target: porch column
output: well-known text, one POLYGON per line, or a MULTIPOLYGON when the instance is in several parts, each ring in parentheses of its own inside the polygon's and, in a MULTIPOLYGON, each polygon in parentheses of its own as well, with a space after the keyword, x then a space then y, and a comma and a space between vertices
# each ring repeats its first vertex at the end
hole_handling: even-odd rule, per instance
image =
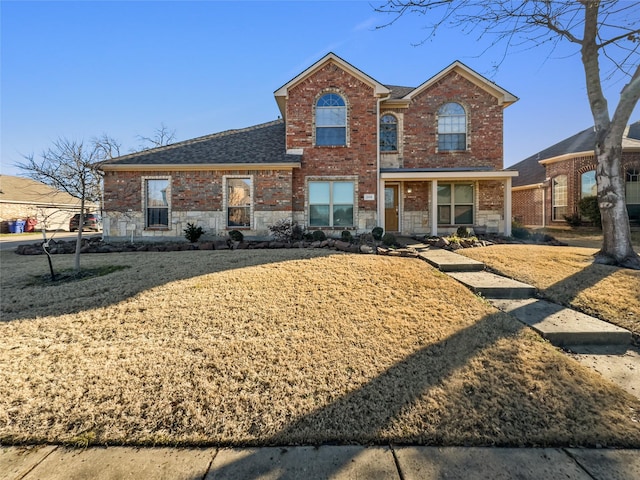
POLYGON ((377 200, 377 225, 381 227, 386 231, 385 218, 385 209, 384 211, 385 203, 385 181, 380 178, 379 184, 377 200))
POLYGON ((504 236, 511 236, 512 231, 512 178, 508 176, 505 180, 504 185, 505 190, 504 195, 504 236))
POLYGON ((431 190, 430 213, 430 218, 431 236, 437 236, 438 234, 437 199, 438 201, 437 193, 438 187, 438 183, 437 179, 431 179, 431 190))

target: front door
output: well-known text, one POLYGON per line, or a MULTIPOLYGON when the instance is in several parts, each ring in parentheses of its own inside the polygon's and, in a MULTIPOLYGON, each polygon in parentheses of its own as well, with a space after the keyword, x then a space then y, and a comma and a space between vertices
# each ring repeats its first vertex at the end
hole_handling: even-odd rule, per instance
POLYGON ((387 185, 385 188, 385 231, 399 231, 399 216, 398 193, 399 190, 398 185, 387 185))

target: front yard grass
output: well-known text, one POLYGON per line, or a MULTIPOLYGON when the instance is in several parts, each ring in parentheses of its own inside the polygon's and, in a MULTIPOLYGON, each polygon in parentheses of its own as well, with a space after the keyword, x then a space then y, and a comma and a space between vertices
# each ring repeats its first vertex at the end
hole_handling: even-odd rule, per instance
POLYGON ((554 247, 539 245, 495 245, 488 248, 458 250, 457 252, 474 259, 484 262, 487 267, 504 275, 529 284, 537 288, 543 296, 554 302, 571 307, 629 330, 640 339, 640 271, 593 264, 593 256, 598 249, 575 247, 554 247))
MULTIPOLYGON (((39 442, 86 444, 225 445, 281 445, 326 443, 413 443, 429 445, 596 446, 640 447, 640 401, 564 355, 442 273, 415 259, 293 249, 289 250, 204 251, 86 255, 81 259, 86 269, 117 265, 130 267, 102 276, 54 286, 29 285, 34 277, 47 272, 46 259, 1 252, 0 393, 0 443, 39 442)), ((58 270, 72 265, 72 255, 53 257, 58 270)))

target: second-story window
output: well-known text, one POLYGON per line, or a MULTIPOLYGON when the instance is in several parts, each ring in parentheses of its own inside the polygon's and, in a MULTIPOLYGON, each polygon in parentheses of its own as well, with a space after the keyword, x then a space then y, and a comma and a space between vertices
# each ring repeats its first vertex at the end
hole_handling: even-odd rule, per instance
POLYGON ((316 104, 315 121, 316 119, 316 145, 321 146, 346 146, 346 122, 347 118, 346 111, 346 104, 344 100, 340 95, 333 93, 323 95, 319 98, 316 104))
POLYGON ((467 136, 466 113, 463 107, 457 103, 447 103, 438 109, 438 151, 463 151, 467 149, 467 136))
POLYGON ((397 151, 398 149, 397 120, 395 116, 388 114, 381 116, 380 123, 380 150, 384 152, 397 151))

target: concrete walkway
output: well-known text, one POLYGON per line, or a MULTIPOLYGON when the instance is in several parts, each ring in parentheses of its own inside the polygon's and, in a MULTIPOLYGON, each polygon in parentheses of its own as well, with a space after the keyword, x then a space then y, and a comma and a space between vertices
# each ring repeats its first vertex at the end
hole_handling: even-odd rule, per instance
POLYGON ((444 272, 484 298, 497 308, 511 315, 535 331, 555 346, 562 347, 565 352, 580 363, 605 377, 636 397, 640 398, 640 349, 631 345, 632 335, 628 330, 571 309, 537 298, 535 287, 479 269, 478 263, 484 268, 483 264, 467 258, 456 253, 440 249, 435 249, 417 242, 407 241, 407 248, 417 251, 418 257, 444 272))
POLYGON ((201 449, 106 447, 74 450, 55 446, 33 447, 0 447, 0 480, 117 480, 121 479, 186 480, 265 480, 386 479, 401 480, 482 479, 493 480, 510 479, 531 480, 550 479, 583 480, 630 480, 640 478, 640 451, 634 450, 532 448, 478 448, 394 446, 364 447, 358 446, 281 447, 234 449, 205 448, 201 449))

